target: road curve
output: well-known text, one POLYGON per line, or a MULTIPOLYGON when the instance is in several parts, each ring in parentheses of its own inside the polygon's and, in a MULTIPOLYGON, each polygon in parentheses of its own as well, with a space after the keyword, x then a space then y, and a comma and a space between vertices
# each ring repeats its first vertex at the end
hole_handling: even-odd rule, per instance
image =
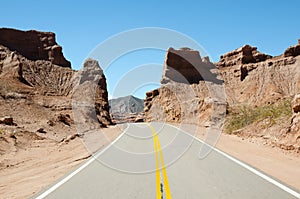
POLYGON ((47 198, 48 199, 54 198, 75 199, 77 198, 130 199, 136 198, 141 199, 172 199, 242 199, 262 199, 291 199, 300 198, 300 194, 294 190, 249 166, 237 160, 217 149, 212 148, 212 151, 204 158, 199 158, 199 152, 204 143, 200 140, 192 136, 173 126, 159 123, 143 123, 139 124, 130 124, 128 128, 111 144, 106 148, 100 151, 84 164, 73 172, 35 197, 37 199, 47 198))

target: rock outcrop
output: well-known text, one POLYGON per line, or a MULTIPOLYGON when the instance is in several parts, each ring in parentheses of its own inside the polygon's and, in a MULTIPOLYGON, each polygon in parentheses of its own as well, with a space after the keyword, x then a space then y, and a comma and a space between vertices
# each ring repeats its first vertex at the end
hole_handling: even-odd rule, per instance
MULTIPOLYGON (((216 64, 219 68, 219 72, 224 80, 227 98, 227 103, 229 108, 240 107, 244 106, 251 107, 261 107, 270 104, 279 104, 283 101, 291 101, 296 96, 292 103, 293 107, 288 107, 289 102, 287 105, 286 110, 294 111, 293 117, 291 119, 287 118, 282 118, 280 122, 275 122, 271 125, 265 120, 259 121, 258 124, 249 126, 239 130, 239 133, 247 136, 264 138, 263 142, 269 143, 273 146, 277 146, 283 149, 300 151, 299 134, 299 118, 297 114, 298 107, 297 98, 299 92, 300 94, 300 57, 297 51, 299 44, 289 48, 281 56, 271 57, 264 54, 260 56, 262 59, 256 59, 249 62, 242 62, 243 58, 245 57, 241 51, 244 47, 243 47, 221 56, 220 62, 216 64)), ((255 49, 255 53, 257 48, 251 47, 246 47, 249 49, 255 49)))
MULTIPOLYGON (((24 87, 24 89, 15 95, 22 93, 35 93, 34 98, 37 102, 37 103, 53 110, 72 110, 71 99, 73 96, 73 92, 77 85, 83 85, 94 88, 93 93, 87 93, 92 90, 87 88, 82 90, 79 96, 82 98, 91 96, 94 100, 95 110, 100 123, 105 126, 111 124, 109 113, 108 97, 106 83, 106 79, 97 61, 89 59, 85 62, 81 71, 75 71, 70 68, 63 67, 53 64, 49 61, 40 60, 34 61, 28 60, 17 52, 12 52, 7 48, 3 46, 0 46, 1 59, 0 62, 0 78, 7 81, 8 85, 11 81, 20 82, 19 87, 24 87), (90 83, 96 83, 93 85, 90 83)), ((12 93, 10 92, 6 92, 4 97, 12 93)))
POLYGON ((0 118, 0 124, 9 125, 15 125, 14 121, 13 123, 13 118, 9 116, 5 116, 7 117, 0 118))
POLYGON ((231 106, 241 104, 249 104, 255 106, 277 102, 277 101, 286 97, 290 97, 300 92, 300 69, 299 71, 300 58, 291 56, 288 57, 282 56, 273 57, 257 52, 256 47, 245 46, 243 47, 221 56, 220 60, 221 61, 215 64, 219 67, 219 72, 224 80, 228 104, 231 106), (249 59, 245 63, 245 55, 244 51, 245 47, 249 50, 252 49, 252 53, 249 59), (256 58, 249 62, 251 57, 257 57, 255 54, 262 58, 256 58))
POLYGON ((300 39, 298 39, 298 44, 294 46, 292 46, 285 50, 284 55, 286 57, 292 56, 294 57, 300 55, 300 39))
POLYGON ((211 63, 208 58, 201 58, 198 52, 187 48, 176 50, 171 48, 167 51, 161 83, 161 87, 146 94, 144 113, 147 121, 163 121, 179 123, 189 123, 201 125, 207 127, 211 127, 222 124, 222 118, 232 110, 236 110, 240 107, 249 107, 249 110, 270 105, 284 109, 285 115, 278 119, 280 121, 274 121, 269 118, 262 119, 253 124, 236 131, 242 136, 251 137, 256 137, 273 146, 277 146, 283 149, 300 151, 299 120, 299 113, 300 109, 298 92, 300 94, 300 57, 298 53, 299 44, 287 49, 284 54, 275 57, 259 52, 256 47, 246 45, 231 52, 222 55, 219 62, 215 64, 217 68, 211 63), (294 97, 291 108, 290 103, 294 97), (291 119, 292 109, 294 112, 291 119), (220 86, 224 83, 224 87, 220 86))
POLYGON ((7 47, 0 45, 0 77, 3 79, 13 80, 17 80, 33 88, 42 95, 65 96, 69 95, 72 92, 73 86, 72 78, 76 72, 70 68, 64 67, 59 66, 54 64, 49 61, 41 60, 32 61, 24 57, 19 53, 10 51, 7 47))
POLYGON ((180 83, 193 84, 197 84, 201 81, 219 81, 214 74, 209 71, 216 67, 210 62, 208 57, 204 57, 202 60, 198 51, 190 49, 185 47, 186 48, 181 48, 177 50, 170 48, 167 51, 163 70, 163 74, 161 82, 162 84, 166 84, 171 81, 180 83))
POLYGON ((164 64, 163 75, 161 82, 161 87, 146 94, 144 113, 147 121, 160 121, 197 124, 221 125, 226 109, 225 99, 222 95, 222 81, 216 77, 219 74, 211 72, 216 68, 213 64, 209 62, 208 58, 201 59, 199 52, 188 48, 183 48, 176 50, 171 48, 167 51, 164 64))
POLYGON ((188 48, 182 48, 178 50, 172 49, 174 48, 169 48, 166 54, 165 62, 163 72, 163 77, 161 81, 162 84, 169 82, 171 80, 177 82, 183 82, 192 84, 193 83, 197 83, 201 80, 203 80, 203 78, 199 73, 199 71, 193 66, 200 65, 202 62, 199 52, 188 48), (171 66, 173 67, 168 67, 171 66))
POLYGON ((12 51, 16 51, 25 57, 30 60, 42 60, 49 61, 54 64, 65 67, 71 67, 71 63, 65 58, 62 52, 62 47, 57 44, 56 41, 55 34, 51 32, 42 32, 33 30, 25 31, 18 30, 14 29, 4 28, 0 28, 0 45, 6 46, 12 51))
POLYGON ((112 124, 111 118, 109 112, 108 94, 107 91, 106 79, 101 68, 100 67, 98 61, 91 59, 87 59, 84 63, 83 68, 75 74, 74 79, 74 88, 72 96, 73 104, 73 113, 76 118, 75 122, 81 126, 82 126, 81 133, 95 127, 98 121, 102 127, 112 124))
MULTIPOLYGON (((34 132, 38 129, 43 129, 46 133, 42 135, 58 141, 71 134, 76 131, 82 133, 81 129, 86 129, 103 127, 112 124, 109 112, 108 97, 106 85, 106 79, 101 68, 96 60, 87 59, 81 70, 77 71, 73 70, 62 62, 57 62, 42 56, 38 55, 34 58, 29 54, 28 58, 23 56, 24 52, 36 54, 36 51, 31 51, 27 49, 23 49, 22 45, 19 45, 21 53, 15 48, 13 52, 9 47, 0 45, 0 118, 9 115, 13 117, 16 124, 24 130, 34 132), (86 107, 83 109, 85 116, 75 114, 73 105, 77 102, 82 102, 79 107, 86 107), (82 128, 77 129, 82 123, 82 128), (87 101, 89 106, 85 106, 87 101)), ((31 37, 24 36, 28 45, 38 46, 36 39, 41 36, 55 36, 51 33, 42 33, 35 31, 23 34, 36 35, 31 37)), ((18 40, 17 37, 15 42, 5 44, 9 46, 14 46, 18 40)), ((13 40, 13 36, 17 36, 13 34, 8 37, 13 40)), ((50 40, 55 42, 55 37, 50 40)))
POLYGON ((272 58, 272 56, 259 52, 256 47, 253 47, 249 45, 245 45, 235 50, 225 54, 220 57, 220 61, 217 63, 215 64, 219 67, 228 67, 236 65, 240 65, 244 64, 255 63, 261 62, 266 60, 272 58))

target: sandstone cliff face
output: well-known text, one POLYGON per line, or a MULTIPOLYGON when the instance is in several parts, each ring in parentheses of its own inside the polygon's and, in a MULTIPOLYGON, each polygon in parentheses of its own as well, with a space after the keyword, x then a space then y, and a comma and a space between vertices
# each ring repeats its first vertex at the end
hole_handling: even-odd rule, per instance
MULTIPOLYGON (((17 126, 14 128, 20 128, 25 131, 34 132, 38 132, 42 134, 58 141, 76 132, 84 133, 75 127, 81 124, 91 127, 97 128, 101 126, 104 127, 113 123, 112 122, 109 114, 108 97, 105 77, 97 61, 88 59, 84 64, 83 68, 79 71, 72 70, 70 67, 64 67, 48 60, 49 57, 44 60, 32 60, 25 57, 19 52, 10 50, 7 46, 0 45, 0 117, 10 116, 17 126), (88 98, 92 99, 89 108, 83 110, 86 117, 80 118, 76 118, 72 101, 83 102, 88 98)), ((38 55, 36 58, 41 59, 38 55)))
POLYGON ((0 61, 0 78, 6 86, 14 88, 15 86, 19 93, 29 94, 36 103, 53 110, 72 110, 72 106, 71 102, 74 97, 74 91, 77 91, 78 85, 85 85, 86 89, 81 89, 78 97, 82 99, 89 96, 93 101, 93 110, 96 114, 96 117, 102 126, 112 124, 109 114, 108 96, 106 84, 106 79, 97 61, 88 59, 84 64, 83 68, 79 71, 75 71, 70 68, 67 68, 55 65, 48 61, 40 60, 32 61, 25 58, 16 52, 9 51, 6 47, 0 46, 0 54, 2 58, 0 61), (89 84, 84 82, 90 82, 95 75, 96 78, 89 84))
POLYGON ((161 86, 158 90, 151 91, 146 94, 145 105, 145 116, 147 121, 161 121, 181 123, 199 124, 211 126, 214 125, 222 125, 222 119, 224 118, 226 110, 226 106, 224 93, 222 89, 222 80, 218 79, 217 73, 210 72, 215 69, 214 65, 210 63, 208 58, 201 59, 199 52, 188 48, 183 48, 176 50, 171 48, 167 51, 164 65, 163 76, 161 82, 161 86))
POLYGON ((249 45, 245 45, 235 50, 225 54, 220 57, 220 60, 216 65, 221 68, 224 67, 228 67, 232 66, 237 65, 252 63, 257 63, 272 58, 272 56, 264 54, 258 51, 256 47, 253 47, 249 45))
POLYGON ((293 98, 291 97, 300 92, 300 72, 299 68, 300 62, 300 57, 289 56, 289 57, 284 56, 272 57, 258 52, 254 47, 245 46, 243 47, 221 56, 220 62, 216 64, 219 68, 219 71, 224 81, 226 90, 227 101, 230 106, 241 104, 247 104, 256 106, 260 105, 273 103, 286 97, 293 98), (244 51, 245 47, 248 49, 252 49, 252 53, 245 55, 244 51), (259 58, 252 59, 256 55, 263 58, 259 58), (242 60, 250 60, 251 57, 251 62, 245 62, 242 60))
POLYGON ((73 104, 73 111, 75 119, 79 127, 77 128, 80 132, 84 132, 96 127, 98 126, 98 121, 102 127, 112 124, 111 118, 109 112, 108 95, 107 90, 106 79, 101 68, 96 60, 91 59, 87 59, 84 64, 83 68, 75 74, 74 79, 74 88, 72 96, 73 104))
POLYGON ((71 63, 64 58, 62 51, 62 47, 56 43, 55 34, 51 32, 41 32, 33 30, 28 31, 24 31, 6 28, 0 28, 0 45, 6 46, 12 51, 16 51, 25 57, 30 60, 44 60, 49 61, 54 64, 65 67, 71 67, 71 63))
MULTIPOLYGON (((287 49, 283 55, 274 57, 257 51, 257 48, 246 45, 231 52, 222 55, 219 62, 215 64, 218 70, 214 66, 207 58, 201 58, 198 52, 187 48, 176 50, 171 48, 167 52, 164 66, 163 75, 160 88, 156 90, 147 92, 145 101, 145 116, 148 121, 163 121, 181 123, 189 123, 213 127, 217 124, 220 124, 225 112, 230 113, 233 108, 240 107, 246 107, 253 108, 266 106, 270 104, 281 104, 284 100, 290 101, 296 96, 300 93, 300 57, 298 53, 299 44, 287 49), (220 86, 224 83, 224 87, 220 86)), ((292 118, 281 118, 280 122, 269 121, 268 117, 235 132, 242 136, 262 138, 264 142, 284 149, 300 151, 300 137, 299 124, 298 97, 293 100, 294 113, 292 118)), ((292 108, 286 107, 288 114, 292 113, 292 108)))
POLYGON ((162 78, 161 83, 166 84, 169 82, 173 82, 189 84, 197 84, 201 81, 204 81, 218 83, 222 83, 222 81, 216 78, 216 74, 209 71, 215 68, 217 68, 210 62, 208 57, 201 58, 199 52, 188 48, 181 48, 177 50, 172 48, 168 48, 165 59, 162 78))
MULTIPOLYGON (((253 47, 245 46, 221 56, 220 61, 216 64, 219 68, 219 71, 225 84, 228 105, 229 109, 236 107, 240 107, 244 106, 251 107, 261 107, 270 104, 280 104, 283 100, 291 101, 300 91, 300 58, 298 51, 300 44, 287 48, 284 54, 276 57, 272 57, 259 52, 253 47), (248 49, 248 54, 245 51, 245 47, 248 49), (243 62, 244 59, 252 61, 243 62), (250 54, 249 52, 252 49, 250 54)), ((299 118, 295 110, 298 107, 294 101, 294 114, 292 118, 283 118, 279 121, 274 121, 270 123, 267 118, 237 131, 242 136, 246 136, 263 138, 264 142, 273 146, 277 146, 283 149, 290 150, 300 151, 300 144, 299 118)), ((290 111, 290 106, 285 108, 290 111)))
POLYGON ((12 79, 18 80, 27 85, 35 89, 39 94, 46 95, 62 96, 66 96, 70 94, 72 90, 72 77, 76 72, 70 68, 60 67, 62 66, 55 65, 49 61, 41 60, 32 61, 24 57, 17 52, 12 52, 6 47, 0 45, 0 74, 2 79, 14 80, 12 79))
POLYGON ((294 56, 294 57, 300 55, 300 39, 298 39, 298 44, 294 46, 292 46, 285 50, 284 55, 285 57, 294 56))
POLYGON ((163 72, 163 77, 161 81, 163 84, 169 82, 169 81, 173 81, 185 83, 191 83, 189 84, 197 83, 201 80, 203 80, 203 78, 199 72, 193 65, 200 65, 202 62, 199 52, 188 48, 182 48, 178 50, 172 49, 174 48, 169 48, 166 54, 165 62, 163 72), (171 66, 173 67, 168 67, 171 66))

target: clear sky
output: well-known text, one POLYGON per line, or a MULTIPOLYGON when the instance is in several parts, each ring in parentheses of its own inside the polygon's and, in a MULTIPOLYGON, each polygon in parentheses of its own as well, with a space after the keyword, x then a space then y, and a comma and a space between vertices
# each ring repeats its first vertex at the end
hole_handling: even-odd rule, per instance
MULTIPOLYGON (((218 61, 220 55, 246 44, 257 46, 260 51, 273 55, 280 55, 288 46, 296 44, 300 34, 300 23, 299 16, 300 0, 255 0, 249 1, 235 0, 177 1, 155 1, 112 1, 88 1, 54 0, 45 2, 41 1, 23 1, 11 0, 1 2, 1 8, 0 27, 8 27, 26 30, 32 29, 55 32, 59 44, 63 46, 63 52, 67 59, 71 61, 73 68, 79 69, 89 54, 96 46, 110 37, 123 31, 135 28, 150 27, 161 27, 175 30, 191 37, 204 47, 213 61, 218 61)), ((164 52, 144 52, 142 56, 138 53, 130 58, 116 61, 115 68, 122 67, 124 71, 128 71, 137 66, 136 64, 142 64, 144 60, 131 64, 132 60, 144 59, 149 63, 163 63, 164 52)), ((111 94, 119 78, 107 73, 109 90, 111 94)), ((143 98, 143 90, 135 96, 143 98)))

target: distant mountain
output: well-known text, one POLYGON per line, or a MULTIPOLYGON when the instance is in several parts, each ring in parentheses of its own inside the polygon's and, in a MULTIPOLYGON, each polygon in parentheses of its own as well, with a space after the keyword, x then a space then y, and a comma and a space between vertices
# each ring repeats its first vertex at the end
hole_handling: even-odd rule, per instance
POLYGON ((110 109, 110 113, 111 113, 114 115, 122 115, 135 113, 139 113, 143 112, 144 108, 144 100, 142 99, 137 98, 133 96, 129 95, 130 96, 121 97, 114 99, 109 100, 110 109))

